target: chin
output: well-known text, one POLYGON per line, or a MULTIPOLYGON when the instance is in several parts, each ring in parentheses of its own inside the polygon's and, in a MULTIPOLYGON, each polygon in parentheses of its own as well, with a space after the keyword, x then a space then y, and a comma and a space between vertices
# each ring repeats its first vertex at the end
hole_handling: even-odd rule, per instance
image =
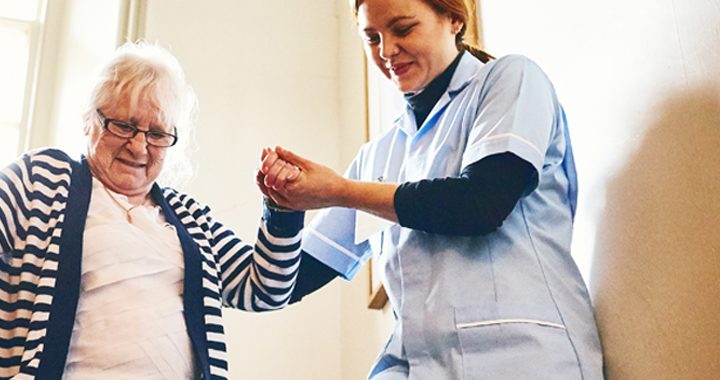
POLYGON ((402 85, 398 84, 397 87, 399 90, 401 92, 405 94, 406 93, 411 93, 419 91, 421 88, 420 86, 412 85, 402 85))
POLYGON ((412 80, 408 78, 409 79, 401 80, 396 79, 393 81, 398 90, 404 93, 415 92, 420 90, 424 87, 422 83, 418 83, 416 80, 412 80))
POLYGON ((395 86, 400 92, 404 93, 412 91, 411 85, 404 81, 400 81, 396 79, 393 82, 395 86))

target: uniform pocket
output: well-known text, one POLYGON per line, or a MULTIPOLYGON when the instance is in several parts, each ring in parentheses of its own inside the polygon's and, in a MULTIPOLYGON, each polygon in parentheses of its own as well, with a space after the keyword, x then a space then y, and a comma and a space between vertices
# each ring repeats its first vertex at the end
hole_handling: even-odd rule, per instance
POLYGON ((516 380, 529 379, 580 379, 580 371, 576 356, 564 324, 553 307, 524 304, 493 303, 485 305, 478 305, 455 308, 455 327, 460 342, 465 380, 494 379, 512 379, 516 380))

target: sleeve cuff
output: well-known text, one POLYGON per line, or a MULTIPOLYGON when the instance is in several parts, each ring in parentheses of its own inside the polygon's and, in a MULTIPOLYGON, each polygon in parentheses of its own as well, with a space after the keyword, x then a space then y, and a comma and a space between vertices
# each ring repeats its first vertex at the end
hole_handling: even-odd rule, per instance
POLYGON ((331 240, 316 230, 309 228, 305 231, 302 244, 303 250, 327 266, 333 269, 342 277, 347 280, 351 280, 370 256, 370 248, 367 242, 362 243, 355 247, 360 256, 331 240))
POLYGON ((274 236, 283 238, 288 237, 292 237, 298 234, 303 229, 305 212, 297 211, 287 211, 274 209, 265 205, 263 212, 263 219, 266 223, 268 232, 274 236))
POLYGON ((463 157, 461 166, 464 168, 475 162, 485 157, 495 154, 508 152, 512 153, 533 165, 539 175, 542 171, 544 155, 535 145, 519 136, 512 134, 508 134, 503 136, 496 136, 482 140, 467 148, 463 157))

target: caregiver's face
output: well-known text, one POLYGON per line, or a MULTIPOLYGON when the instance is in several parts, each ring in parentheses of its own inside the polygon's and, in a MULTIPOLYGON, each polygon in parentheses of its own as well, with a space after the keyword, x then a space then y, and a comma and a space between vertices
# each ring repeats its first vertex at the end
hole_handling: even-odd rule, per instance
POLYGON ((384 75, 390 79, 403 93, 414 92, 422 89, 449 66, 458 53, 455 43, 455 36, 463 26, 462 22, 452 19, 449 15, 439 14, 422 0, 364 0, 358 8, 358 25, 360 34, 365 43, 365 51, 384 75))

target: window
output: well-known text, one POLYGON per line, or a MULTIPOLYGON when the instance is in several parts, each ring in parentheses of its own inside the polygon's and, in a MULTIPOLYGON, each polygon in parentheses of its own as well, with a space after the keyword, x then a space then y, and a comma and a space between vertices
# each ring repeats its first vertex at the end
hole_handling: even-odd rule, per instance
POLYGON ((25 145, 24 141, 28 129, 31 104, 36 76, 39 44, 39 38, 44 20, 44 10, 45 0, 0 0, 0 61, 0 126, 0 167, 14 159, 25 145))

